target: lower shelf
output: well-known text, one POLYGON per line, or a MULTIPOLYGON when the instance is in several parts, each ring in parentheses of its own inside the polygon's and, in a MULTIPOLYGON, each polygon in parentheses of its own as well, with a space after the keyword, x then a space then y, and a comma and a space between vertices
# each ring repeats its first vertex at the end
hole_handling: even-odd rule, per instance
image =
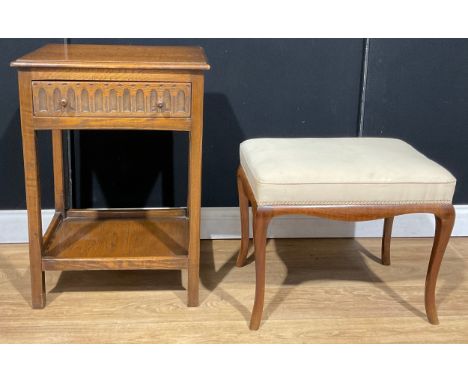
POLYGON ((107 213, 105 218, 87 217, 68 217, 60 221, 46 241, 42 261, 43 270, 110 270, 133 269, 180 269, 187 268, 188 260, 188 218, 184 216, 111 217, 107 213))

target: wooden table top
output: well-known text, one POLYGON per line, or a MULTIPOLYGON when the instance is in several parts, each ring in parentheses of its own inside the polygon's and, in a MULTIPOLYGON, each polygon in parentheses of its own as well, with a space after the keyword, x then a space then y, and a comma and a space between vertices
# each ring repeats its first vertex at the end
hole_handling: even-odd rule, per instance
POLYGON ((48 44, 12 62, 11 66, 20 68, 39 67, 62 68, 141 69, 168 69, 191 70, 206 70, 210 68, 203 48, 198 46, 148 46, 76 44, 48 44))

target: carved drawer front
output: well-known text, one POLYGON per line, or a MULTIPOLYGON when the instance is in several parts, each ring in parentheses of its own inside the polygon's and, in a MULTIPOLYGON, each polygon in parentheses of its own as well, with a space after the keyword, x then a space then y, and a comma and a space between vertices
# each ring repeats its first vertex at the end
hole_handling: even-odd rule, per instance
POLYGON ((74 117, 78 116, 87 117, 148 117, 185 118, 190 117, 191 99, 191 83, 150 82, 94 82, 72 81, 32 81, 34 115, 38 117, 74 117))

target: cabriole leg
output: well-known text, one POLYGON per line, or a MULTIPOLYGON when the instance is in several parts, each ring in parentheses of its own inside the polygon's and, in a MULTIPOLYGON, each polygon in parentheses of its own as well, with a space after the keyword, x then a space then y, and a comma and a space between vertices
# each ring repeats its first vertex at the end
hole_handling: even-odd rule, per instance
POLYGON ((435 300, 435 291, 437 279, 441 264, 453 227, 455 218, 455 214, 453 206, 450 206, 447 211, 443 216, 435 216, 436 222, 435 236, 427 273, 425 287, 425 307, 427 316, 430 323, 436 325, 439 323, 435 300))
POLYGON ((384 225, 382 243, 382 249, 381 254, 382 264, 385 265, 389 265, 391 264, 390 255, 390 247, 392 231, 394 217, 384 218, 384 225))
POLYGON ((265 287, 265 259, 267 232, 268 225, 271 218, 268 216, 259 208, 255 214, 254 236, 255 254, 256 281, 255 296, 255 300, 250 323, 250 330, 257 330, 260 325, 263 311, 265 287))
POLYGON ((249 202, 243 186, 241 178, 238 173, 237 180, 238 192, 240 213, 241 221, 241 245, 239 254, 237 258, 236 264, 239 268, 245 265, 245 261, 248 253, 249 245, 249 202))

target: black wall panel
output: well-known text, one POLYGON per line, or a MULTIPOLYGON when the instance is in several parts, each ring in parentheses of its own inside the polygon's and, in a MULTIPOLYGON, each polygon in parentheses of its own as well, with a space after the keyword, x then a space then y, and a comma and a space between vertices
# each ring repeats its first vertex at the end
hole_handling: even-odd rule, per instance
MULTIPOLYGON (((22 154, 19 107, 17 73, 16 69, 10 67, 10 62, 19 57, 48 43, 63 43, 64 39, 0 39, 0 209, 26 209, 24 182, 24 174, 22 154)), ((44 132, 39 135, 38 141, 41 175, 44 179, 42 190, 44 205, 47 209, 53 206, 53 175, 52 171, 50 133, 44 132)))
POLYGON ((370 46, 367 93, 365 112, 364 135, 394 137, 403 139, 451 171, 458 180, 455 195, 454 204, 468 204, 468 39, 397 39, 393 40, 381 39, 371 39, 370 46))
MULTIPOLYGON (((212 69, 206 73, 205 96, 205 117, 203 155, 203 183, 202 206, 235 206, 237 202, 235 171, 238 165, 238 147, 240 142, 249 138, 266 136, 289 137, 312 136, 347 136, 355 134, 356 129, 363 41, 359 40, 309 39, 72 39, 70 43, 157 44, 197 44, 205 48, 212 69)), ((186 205, 187 149, 183 134, 119 133, 81 133, 77 147, 79 167, 75 185, 76 205, 82 207, 178 205, 186 205), (101 149, 105 144, 107 157, 103 156, 101 149), (145 169, 132 174, 132 169, 145 169), (115 196, 115 189, 123 191, 115 196), (111 134, 110 144, 105 143, 111 134), (175 162, 171 166, 171 156, 175 162)))

